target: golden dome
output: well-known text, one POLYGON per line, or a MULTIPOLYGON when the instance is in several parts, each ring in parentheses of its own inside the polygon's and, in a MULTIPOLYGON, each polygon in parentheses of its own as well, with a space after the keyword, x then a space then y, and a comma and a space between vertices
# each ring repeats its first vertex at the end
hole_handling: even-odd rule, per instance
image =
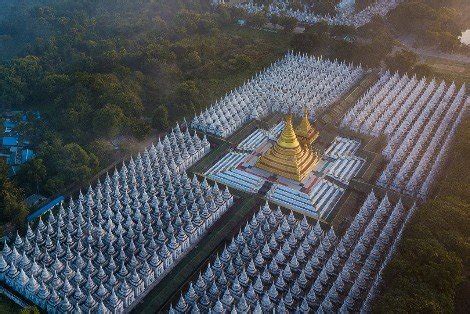
POLYGON ((295 132, 292 123, 292 117, 291 115, 287 115, 285 120, 286 124, 277 142, 280 147, 288 149, 294 149, 300 146, 300 143, 299 143, 295 132))
POLYGON ((289 114, 285 119, 286 124, 282 132, 275 145, 268 150, 264 155, 260 157, 256 164, 257 167, 281 176, 294 180, 301 181, 308 175, 318 162, 319 159, 316 153, 312 151, 309 147, 300 145, 299 141, 292 125, 292 118, 289 114))

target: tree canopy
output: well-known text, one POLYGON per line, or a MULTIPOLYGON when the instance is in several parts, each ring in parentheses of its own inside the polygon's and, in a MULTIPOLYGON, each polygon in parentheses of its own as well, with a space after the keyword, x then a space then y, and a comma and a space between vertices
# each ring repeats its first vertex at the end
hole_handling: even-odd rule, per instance
POLYGON ((16 223, 23 222, 28 213, 27 208, 23 200, 23 194, 21 190, 17 187, 15 183, 8 178, 8 167, 3 159, 0 159, 0 217, 2 220, 2 222, 10 221, 16 223))
MULTIPOLYGON (((455 8, 464 3, 462 0, 449 1, 433 0, 413 0, 402 3, 389 13, 388 18, 395 29, 402 34, 409 36, 411 34, 419 45, 435 46, 445 51, 453 52, 458 51, 463 48, 458 38, 461 33, 461 27, 464 25, 459 25, 459 16, 461 13, 455 8)), ((470 8, 467 1, 467 10, 470 8)))

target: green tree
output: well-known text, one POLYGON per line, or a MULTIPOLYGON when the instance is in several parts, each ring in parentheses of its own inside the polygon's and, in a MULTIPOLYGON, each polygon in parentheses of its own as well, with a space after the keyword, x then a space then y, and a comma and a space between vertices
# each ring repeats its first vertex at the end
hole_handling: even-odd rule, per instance
POLYGON ((258 12, 258 13, 250 15, 248 18, 248 23, 253 26, 258 28, 262 27, 268 22, 268 18, 266 16, 263 12, 258 12))
POLYGON ((198 21, 197 26, 198 33, 203 34, 208 34, 214 31, 217 27, 216 23, 211 19, 209 18, 203 18, 198 21))
POLYGON ((100 136, 113 137, 120 133, 122 129, 122 124, 124 120, 124 115, 122 109, 116 106, 112 105, 108 105, 103 108, 97 111, 93 118, 92 125, 93 129, 96 134, 100 136))
POLYGON ((66 183, 63 179, 57 176, 53 176, 46 181, 43 188, 44 192, 48 195, 55 195, 59 193, 64 190, 66 183))
POLYGON ((244 54, 237 54, 232 58, 228 61, 228 65, 232 71, 236 72, 240 72, 248 69, 252 66, 253 62, 253 61, 248 55, 244 54))
POLYGON ((58 191, 62 190, 71 184, 83 183, 93 175, 98 170, 99 160, 93 153, 87 151, 77 143, 69 143, 64 145, 60 138, 53 134, 48 134, 47 139, 39 148, 39 158, 42 158, 48 170, 48 177, 45 183, 45 190, 53 194, 58 191))
POLYGON ((164 106, 162 105, 157 107, 154 111, 152 115, 152 126, 158 130, 163 131, 168 129, 170 125, 169 120, 169 116, 168 109, 164 106))
POLYGON ((233 16, 232 15, 230 9, 225 6, 218 6, 216 10, 217 13, 215 17, 217 20, 217 21, 221 26, 225 26, 229 25, 232 21, 233 16))
POLYGON ((23 196, 22 192, 8 177, 8 166, 3 159, 0 159, 0 215, 3 221, 11 221, 17 225, 20 225, 24 220, 28 214, 27 208, 23 200, 23 196))
POLYGON ((182 60, 182 69, 185 71, 192 70, 200 66, 201 64, 201 58, 198 52, 194 50, 192 51, 187 53, 186 52, 184 57, 182 60))
POLYGON ((9 68, 0 65, 0 105, 5 106, 6 108, 20 105, 24 101, 26 97, 26 85, 19 76, 18 76, 9 68))
POLYGON ((39 309, 35 306, 30 306, 23 308, 20 312, 20 314, 40 314, 40 313, 39 309))
POLYGON ((137 119, 131 119, 128 121, 131 132, 132 135, 139 140, 143 140, 144 139, 151 134, 151 126, 145 121, 144 120, 135 118, 137 119))
POLYGON ((280 23, 280 17, 278 15, 274 14, 269 17, 269 21, 274 25, 279 25, 280 23))
POLYGON ((441 49, 441 50, 445 51, 452 52, 456 51, 460 46, 461 45, 459 40, 458 37, 451 33, 447 31, 444 31, 439 34, 439 40, 438 44, 441 49))
POLYGON ((433 68, 426 64, 419 64, 415 66, 413 72, 419 77, 432 77, 434 73, 433 68))
POLYGON ((89 144, 89 151, 99 158, 99 163, 101 167, 105 167, 110 164, 112 163, 113 159, 114 152, 114 148, 111 142, 103 139, 97 139, 95 140, 89 144))
POLYGON ((175 93, 175 100, 176 100, 178 104, 182 104, 190 102, 195 102, 199 94, 199 90, 198 89, 195 81, 193 80, 188 80, 180 83, 177 87, 175 93))
POLYGON ((331 27, 331 35, 336 36, 354 36, 357 32, 356 28, 352 26, 342 25, 336 25, 331 27))
POLYGON ((292 32, 297 25, 298 23, 297 19, 293 18, 295 17, 285 16, 284 15, 279 18, 279 24, 283 27, 285 32, 292 32))
POLYGON ((20 169, 15 178, 19 185, 26 189, 27 193, 39 193, 41 186, 46 178, 47 174, 47 169, 42 158, 35 158, 22 165, 20 169))
POLYGON ((323 36, 317 33, 309 31, 304 33, 294 34, 291 40, 291 46, 294 51, 308 53, 312 53, 324 43, 323 36))
POLYGON ((393 71, 398 71, 403 74, 412 70, 414 66, 417 62, 418 60, 418 56, 414 53, 406 50, 402 50, 394 55, 394 56, 389 57, 386 59, 386 63, 388 68, 393 71))
POLYGON ((62 152, 63 154, 59 160, 57 160, 57 164, 58 168, 61 172, 62 178, 68 178, 72 180, 72 182, 82 183, 86 182, 97 169, 99 163, 97 158, 94 154, 86 152, 79 144, 73 143, 64 145, 62 152))
POLYGON ((320 21, 316 23, 311 27, 311 29, 312 31, 318 33, 318 34, 327 35, 329 31, 330 28, 327 22, 325 21, 320 21))
POLYGON ((181 10, 176 16, 176 22, 179 27, 181 32, 189 34, 193 34, 197 32, 198 28, 198 24, 200 20, 201 16, 197 13, 186 10, 181 10))

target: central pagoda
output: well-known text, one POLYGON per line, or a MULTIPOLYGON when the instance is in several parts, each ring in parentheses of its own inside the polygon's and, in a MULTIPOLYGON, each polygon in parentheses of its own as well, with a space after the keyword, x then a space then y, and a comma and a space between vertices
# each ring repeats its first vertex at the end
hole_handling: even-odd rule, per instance
POLYGON ((315 167, 319 160, 317 153, 313 151, 309 145, 301 145, 293 128, 291 115, 287 115, 285 121, 285 126, 275 145, 267 151, 264 155, 260 157, 256 164, 256 167, 289 179, 295 180, 300 182, 304 180, 313 169, 315 167))

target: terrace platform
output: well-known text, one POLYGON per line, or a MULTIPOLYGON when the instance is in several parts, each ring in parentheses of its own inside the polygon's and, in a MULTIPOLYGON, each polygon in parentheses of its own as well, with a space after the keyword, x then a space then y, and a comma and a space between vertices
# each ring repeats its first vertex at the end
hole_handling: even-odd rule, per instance
POLYGON ((337 136, 326 148, 322 157, 308 175, 301 181, 292 180, 257 167, 257 161, 276 144, 276 140, 285 125, 283 120, 267 130, 257 128, 224 156, 214 163, 204 174, 210 179, 244 192, 255 194, 279 205, 316 219, 328 217, 346 190, 350 180, 359 172, 366 162, 362 157, 354 155, 361 146, 360 140, 337 136))

